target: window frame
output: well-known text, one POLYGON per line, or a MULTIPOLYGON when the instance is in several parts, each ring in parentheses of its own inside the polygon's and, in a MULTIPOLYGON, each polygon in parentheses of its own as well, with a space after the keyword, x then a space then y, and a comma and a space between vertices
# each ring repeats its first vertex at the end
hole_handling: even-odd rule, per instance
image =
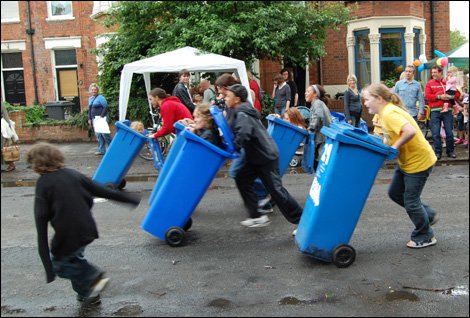
POLYGON ((380 36, 379 49, 379 80, 384 81, 387 79, 382 78, 382 62, 390 61, 392 62, 396 61, 400 61, 404 72, 406 65, 406 48, 404 36, 406 29, 404 28, 380 28, 379 31, 380 36), (382 34, 391 34, 394 33, 399 33, 401 36, 400 42, 401 44, 401 57, 383 57, 383 39, 382 34))
MULTIPOLYGON (((364 81, 370 83, 371 81, 372 74, 370 73, 371 71, 371 51, 368 59, 359 59, 359 51, 358 53, 359 48, 358 37, 366 35, 365 36, 369 37, 370 33, 370 29, 366 29, 368 30, 361 30, 355 31, 353 32, 355 43, 354 47, 354 51, 355 57, 354 56, 356 78, 358 79, 357 86, 360 91, 361 87, 361 80, 359 73, 359 67, 360 63, 368 63, 369 65, 369 77, 368 81, 364 81)), ((370 38, 369 41, 369 50, 371 50, 370 43, 370 38)))
MULTIPOLYGON (((19 5, 19 1, 1 1, 3 5, 3 3, 7 4, 12 5, 16 4, 17 14, 17 16, 12 18, 1 18, 1 24, 15 23, 19 23, 21 22, 20 18, 19 5)), ((4 11, 3 9, 2 11, 4 11)))
POLYGON ((70 2, 71 11, 70 14, 65 15, 55 16, 52 13, 52 2, 54 1, 47 1, 47 8, 48 16, 46 19, 46 21, 54 21, 69 20, 73 20, 75 19, 73 15, 73 1, 61 1, 64 2, 70 2))

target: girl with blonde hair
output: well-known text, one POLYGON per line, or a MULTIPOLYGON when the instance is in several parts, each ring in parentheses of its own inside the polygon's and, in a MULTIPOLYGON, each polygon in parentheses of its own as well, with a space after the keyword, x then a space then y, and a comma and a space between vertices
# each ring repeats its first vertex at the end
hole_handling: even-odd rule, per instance
POLYGON ((414 118, 405 110, 400 98, 397 94, 392 94, 384 84, 373 84, 363 89, 363 94, 365 105, 371 114, 379 114, 382 124, 382 129, 384 136, 384 143, 400 151, 398 158, 398 164, 388 191, 389 197, 396 203, 405 208, 415 228, 411 234, 411 239, 406 245, 410 248, 423 248, 437 244, 431 225, 437 223, 437 216, 435 210, 421 201, 421 193, 437 159, 432 148, 421 132, 414 118))

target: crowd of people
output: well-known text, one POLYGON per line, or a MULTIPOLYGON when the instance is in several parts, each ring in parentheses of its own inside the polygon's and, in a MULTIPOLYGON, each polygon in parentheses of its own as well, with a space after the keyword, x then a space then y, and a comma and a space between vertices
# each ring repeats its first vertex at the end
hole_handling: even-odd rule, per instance
MULTIPOLYGON (((347 89, 344 94, 344 110, 346 122, 358 128, 362 115, 362 104, 373 115, 374 135, 383 138, 384 144, 399 150, 398 162, 388 193, 389 198, 405 209, 415 227, 406 246, 410 248, 422 248, 437 244, 432 227, 438 220, 438 212, 421 201, 421 193, 436 162, 442 157, 441 126, 445 132, 446 155, 455 159, 454 146, 462 144, 468 147, 468 93, 457 88, 454 78, 456 69, 449 69, 448 78, 444 79, 442 67, 432 67, 432 79, 427 82, 424 92, 414 77, 416 71, 413 65, 407 65, 403 79, 397 82, 392 91, 383 84, 373 84, 358 90, 356 77, 350 74, 347 79, 347 89), (419 124, 425 117, 425 99, 430 108, 432 147, 421 132, 419 124), (458 124, 458 140, 454 140, 454 116, 458 124)), ((159 138, 174 132, 173 124, 179 120, 187 129, 214 145, 222 147, 222 140, 210 111, 212 104, 223 108, 225 117, 234 134, 234 146, 241 156, 232 161, 229 175, 233 177, 246 208, 247 218, 239 223, 247 227, 263 227, 270 224, 267 214, 273 211, 272 203, 276 204, 288 222, 298 225, 303 209, 283 185, 279 169, 279 149, 261 121, 262 107, 259 85, 248 71, 250 88, 245 87, 232 75, 227 73, 218 77, 213 85, 204 78, 195 89, 190 88, 190 71, 182 70, 179 74, 179 81, 170 96, 161 88, 153 88, 148 95, 152 107, 159 109, 164 125, 148 137, 159 138)), ((29 150, 27 160, 40 175, 37 185, 35 203, 35 214, 40 254, 49 282, 53 281, 56 275, 70 280, 79 300, 90 303, 99 301, 99 293, 107 282, 103 271, 85 260, 84 253, 86 246, 99 236, 91 212, 93 196, 103 197, 137 206, 140 201, 139 197, 104 188, 78 172, 65 168, 63 155, 58 148, 48 144, 37 144, 29 150), (47 239, 47 227, 50 222, 56 233, 49 246, 47 239), (81 193, 72 200, 64 200, 65 193, 81 193), (71 218, 84 226, 69 228, 71 218)), ((333 120, 329 108, 329 99, 323 87, 317 83, 306 88, 305 101, 310 104, 309 119, 305 119, 296 107, 299 99, 296 85, 289 70, 284 69, 273 77, 274 114, 296 126, 315 134, 314 169, 318 166, 326 138, 321 132, 322 127, 330 125, 333 120)), ((94 126, 96 119, 106 118, 107 103, 95 83, 90 86, 89 123, 94 126)), ((111 141, 111 135, 97 132, 98 155, 104 154, 111 141)), ((141 121, 134 121, 131 127, 142 133, 146 132, 141 121)), ((8 114, 2 104, 2 118, 9 122, 8 114)))

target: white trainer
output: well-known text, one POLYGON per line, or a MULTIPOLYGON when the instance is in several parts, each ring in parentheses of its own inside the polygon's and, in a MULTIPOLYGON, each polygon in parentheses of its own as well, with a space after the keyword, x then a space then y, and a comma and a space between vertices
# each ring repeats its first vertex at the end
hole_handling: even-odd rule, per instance
POLYGON ((260 227, 267 226, 270 222, 269 218, 265 215, 260 216, 262 217, 256 218, 249 218, 239 223, 242 225, 248 227, 260 227))

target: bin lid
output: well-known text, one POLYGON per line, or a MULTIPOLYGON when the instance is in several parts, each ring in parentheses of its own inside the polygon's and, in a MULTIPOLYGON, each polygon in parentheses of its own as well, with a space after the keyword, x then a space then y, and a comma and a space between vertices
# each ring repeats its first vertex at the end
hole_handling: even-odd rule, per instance
POLYGON ((289 129, 292 129, 301 134, 305 136, 309 135, 308 134, 307 130, 305 129, 300 128, 284 120, 273 115, 270 115, 265 118, 269 121, 267 122, 273 122, 280 125, 285 127, 289 129))
POLYGON ((223 116, 223 111, 218 108, 220 107, 214 106, 210 107, 210 111, 214 119, 214 120, 218 127, 222 137, 223 141, 227 148, 226 149, 227 152, 231 153, 235 152, 234 137, 234 135, 227 122, 224 115, 223 116))
POLYGON ((333 130, 338 133, 338 132, 345 136, 352 138, 361 142, 361 145, 373 150, 388 154, 387 159, 394 159, 398 154, 398 150, 384 144, 381 138, 369 134, 363 130, 355 127, 346 123, 331 122, 330 127, 322 127, 321 132, 330 137, 335 138, 329 132, 329 130, 333 130))
POLYGON ((49 101, 45 103, 46 108, 48 106, 74 106, 75 104, 73 102, 69 101, 49 101))

